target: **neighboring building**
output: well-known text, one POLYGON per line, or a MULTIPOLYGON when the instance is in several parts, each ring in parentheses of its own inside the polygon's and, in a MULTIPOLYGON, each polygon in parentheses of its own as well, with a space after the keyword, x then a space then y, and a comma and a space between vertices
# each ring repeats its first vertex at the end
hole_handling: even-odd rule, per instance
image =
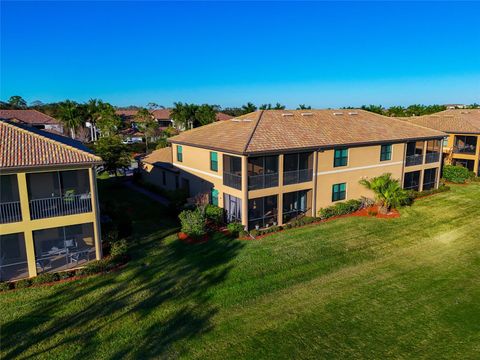
POLYGON ((460 165, 465 167, 472 171, 478 176, 480 176, 480 109, 451 109, 429 115, 409 118, 401 118, 414 124, 442 131, 448 134, 448 138, 446 138, 443 145, 444 161, 447 164, 460 165))
POLYGON ((36 128, 58 133, 63 135, 63 125, 57 120, 43 113, 36 110, 0 110, 0 120, 7 120, 11 122, 17 122, 24 125, 29 126, 36 128))
POLYGON ((466 108, 466 105, 462 104, 447 104, 443 105, 445 106, 447 110, 456 109, 462 109, 466 108))
POLYGON ((21 125, 0 121, 0 280, 14 280, 27 277, 32 277, 44 272, 60 271, 80 266, 93 259, 100 259, 102 255, 95 166, 102 163, 100 158, 92 154, 81 144, 68 138, 21 125))
POLYGON ((303 110, 299 111, 267 110, 247 114, 234 119, 215 123, 184 132, 169 139, 172 148, 156 151, 144 159, 142 164, 144 179, 167 189, 183 187, 188 189, 191 196, 201 193, 209 193, 211 202, 225 209, 228 221, 238 220, 250 228, 268 226, 274 223, 282 224, 304 214, 315 215, 319 209, 340 201, 373 195, 359 183, 359 179, 375 177, 388 172, 400 180, 404 188, 419 190, 437 188, 439 179, 441 146, 444 133, 362 110, 303 110))

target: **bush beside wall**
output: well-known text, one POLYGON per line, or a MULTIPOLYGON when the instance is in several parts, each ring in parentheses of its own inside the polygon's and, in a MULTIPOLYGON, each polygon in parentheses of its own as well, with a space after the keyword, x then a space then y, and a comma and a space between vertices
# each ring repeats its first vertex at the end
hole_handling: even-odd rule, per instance
POLYGON ((443 169, 443 178, 448 181, 455 183, 464 183, 468 180, 474 178, 474 176, 473 172, 470 172, 467 168, 460 166, 449 165, 445 165, 443 169))

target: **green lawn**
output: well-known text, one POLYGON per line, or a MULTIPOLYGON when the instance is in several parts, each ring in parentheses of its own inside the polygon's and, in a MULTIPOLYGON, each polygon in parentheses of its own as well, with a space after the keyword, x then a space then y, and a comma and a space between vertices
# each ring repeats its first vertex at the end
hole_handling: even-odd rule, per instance
POLYGON ((206 359, 311 358, 383 358, 478 359, 480 352, 480 185, 454 186, 452 191, 419 200, 412 207, 403 209, 400 219, 346 218, 315 226, 293 229, 256 241, 234 241, 217 236, 206 244, 184 246, 171 235, 174 224, 159 205, 119 187, 107 188, 103 179, 101 197, 129 203, 128 211, 134 219, 134 237, 131 241, 133 260, 121 271, 48 287, 32 288, 0 294, 1 358, 87 358, 91 359, 146 358, 202 358, 206 359))

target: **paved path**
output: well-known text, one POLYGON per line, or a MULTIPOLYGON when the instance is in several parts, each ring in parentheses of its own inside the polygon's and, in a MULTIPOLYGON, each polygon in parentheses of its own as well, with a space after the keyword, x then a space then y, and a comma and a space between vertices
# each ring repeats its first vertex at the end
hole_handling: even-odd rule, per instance
POLYGON ((169 201, 169 200, 162 196, 152 192, 138 185, 137 185, 131 181, 125 181, 123 184, 130 189, 138 192, 143 194, 153 200, 160 203, 165 206, 168 206, 170 202, 169 201))

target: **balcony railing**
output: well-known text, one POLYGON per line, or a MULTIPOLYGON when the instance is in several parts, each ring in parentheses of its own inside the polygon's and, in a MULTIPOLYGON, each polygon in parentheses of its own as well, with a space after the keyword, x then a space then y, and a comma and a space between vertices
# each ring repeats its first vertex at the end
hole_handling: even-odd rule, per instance
POLYGON ((307 182, 312 180, 313 169, 301 169, 303 170, 286 171, 283 173, 284 177, 283 184, 286 185, 307 182))
POLYGON ((416 154, 414 155, 406 156, 405 165, 408 166, 421 165, 423 162, 423 155, 416 154))
POLYGON ((84 213, 92 212, 92 203, 90 194, 81 194, 79 195, 75 195, 63 197, 55 197, 40 199, 30 200, 30 212, 32 220, 38 219, 84 213))
POLYGON ((453 147, 453 151, 454 153, 465 154, 476 154, 476 147, 472 145, 470 146, 466 145, 468 146, 462 145, 464 146, 455 146, 453 147))
POLYGON ((7 223, 18 222, 22 220, 20 204, 20 202, 16 201, 18 202, 10 202, 0 203, 0 223, 7 223))
POLYGON ((233 173, 224 172, 223 175, 223 184, 230 187, 240 190, 241 190, 241 185, 242 179, 240 175, 232 174, 233 173))
POLYGON ((436 152, 431 152, 433 153, 428 153, 426 154, 425 163, 434 163, 439 161, 440 157, 440 153, 436 152))
POLYGON ((252 175, 248 177, 248 189, 251 190, 267 188, 274 187, 278 186, 278 173, 269 173, 271 174, 252 175))

